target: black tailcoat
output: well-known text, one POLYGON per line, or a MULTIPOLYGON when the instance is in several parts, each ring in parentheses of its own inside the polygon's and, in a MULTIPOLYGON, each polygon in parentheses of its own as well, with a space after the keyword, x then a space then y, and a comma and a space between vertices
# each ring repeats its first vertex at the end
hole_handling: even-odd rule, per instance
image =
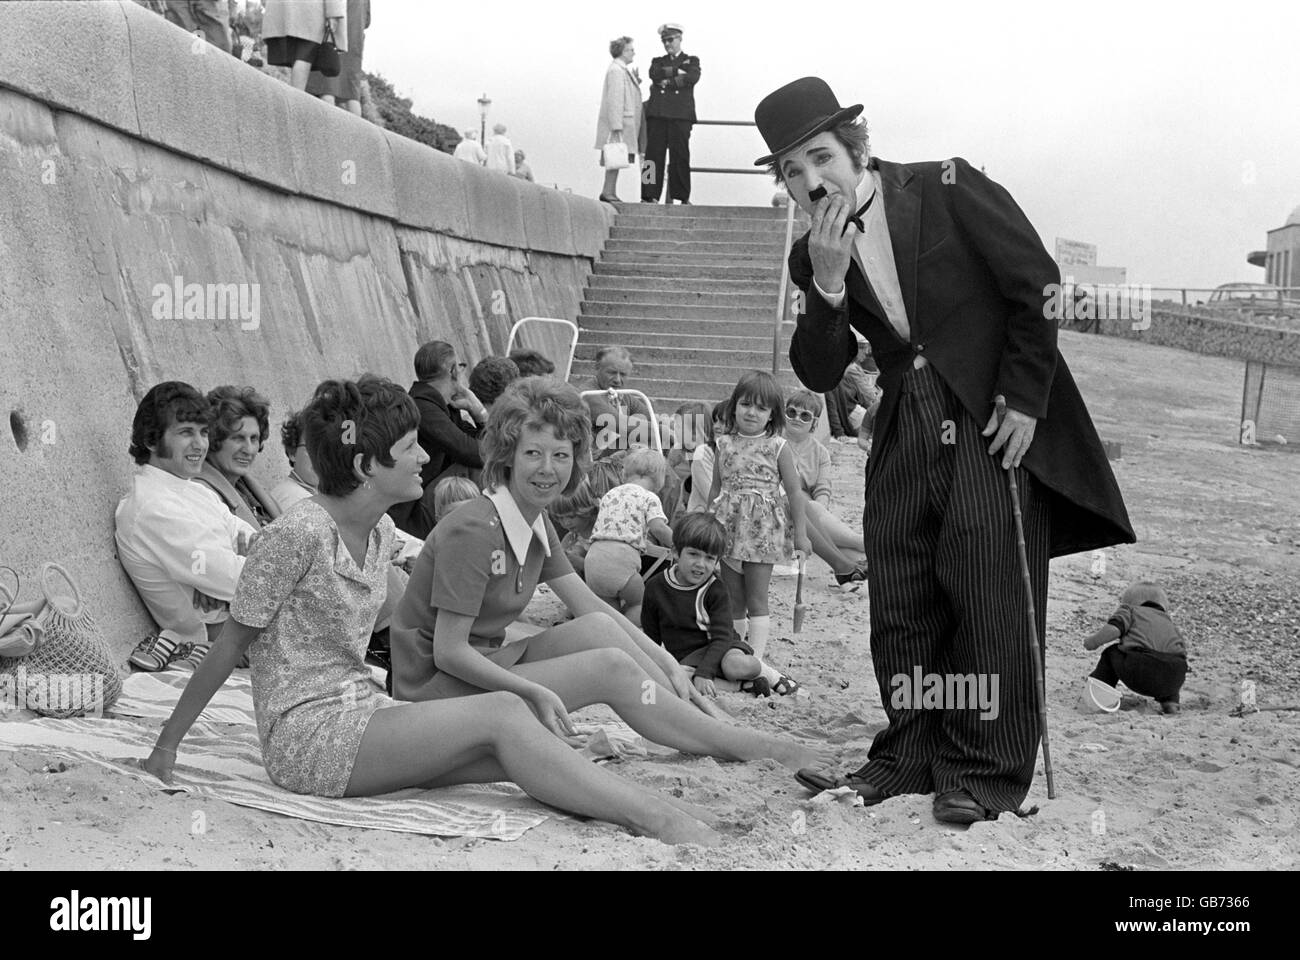
POLYGON ((881 444, 892 424, 900 380, 918 354, 926 357, 977 423, 983 427, 993 410, 992 397, 1003 393, 1009 407, 1038 418, 1034 440, 1022 463, 1050 492, 1051 553, 1053 557, 1135 540, 1120 491, 1083 401, 1057 346, 1057 326, 1044 309, 1045 301, 1060 273, 1031 224, 1006 190, 960 158, 944 161, 903 164, 871 160, 880 173, 887 224, 912 340, 906 344, 891 325, 856 262, 851 261, 846 279, 847 297, 837 311, 814 290, 807 234, 795 242, 788 260, 793 281, 805 294, 805 312, 799 316, 790 352, 793 369, 805 386, 822 393, 834 389, 858 351, 851 327, 870 340, 884 396, 875 424, 875 445, 881 444))

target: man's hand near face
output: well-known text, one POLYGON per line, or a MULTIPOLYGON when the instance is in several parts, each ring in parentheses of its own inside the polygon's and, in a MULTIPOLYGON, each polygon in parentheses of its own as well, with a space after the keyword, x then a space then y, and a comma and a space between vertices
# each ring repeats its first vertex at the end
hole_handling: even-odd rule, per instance
POLYGON ((813 209, 808 245, 816 285, 828 294, 836 295, 842 292, 850 260, 853 243, 858 234, 856 225, 845 226, 853 211, 846 197, 835 195, 819 200, 813 209))

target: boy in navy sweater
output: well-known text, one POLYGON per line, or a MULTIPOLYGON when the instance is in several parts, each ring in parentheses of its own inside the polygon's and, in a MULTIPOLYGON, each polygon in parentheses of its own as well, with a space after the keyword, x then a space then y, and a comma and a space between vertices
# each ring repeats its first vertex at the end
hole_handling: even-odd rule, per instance
POLYGON ((672 566, 654 575, 646 585, 641 614, 642 629, 651 639, 665 647, 685 667, 694 667, 693 684, 702 695, 716 697, 715 678, 740 681, 740 690, 766 696, 773 692, 786 696, 799 688, 796 682, 754 656, 752 647, 736 637, 732 624, 731 603, 727 589, 717 575, 717 565, 726 548, 726 530, 710 513, 683 513, 673 524, 672 566))

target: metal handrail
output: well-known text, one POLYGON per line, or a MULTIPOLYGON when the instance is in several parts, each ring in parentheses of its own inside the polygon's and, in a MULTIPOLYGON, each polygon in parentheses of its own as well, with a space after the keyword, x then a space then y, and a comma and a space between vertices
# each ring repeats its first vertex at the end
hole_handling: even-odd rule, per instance
MULTIPOLYGON (((750 175, 763 175, 767 172, 761 169, 751 168, 705 167, 698 167, 692 166, 690 169, 691 173, 716 173, 750 175)), ((756 127, 755 121, 735 120, 696 120, 695 125, 738 126, 756 127)))
POLYGON ((775 377, 779 372, 779 359, 782 330, 785 319, 786 301, 789 278, 789 255, 792 243, 795 204, 792 198, 788 198, 786 203, 787 211, 785 236, 782 259, 782 271, 773 334, 772 363, 772 372, 775 377))

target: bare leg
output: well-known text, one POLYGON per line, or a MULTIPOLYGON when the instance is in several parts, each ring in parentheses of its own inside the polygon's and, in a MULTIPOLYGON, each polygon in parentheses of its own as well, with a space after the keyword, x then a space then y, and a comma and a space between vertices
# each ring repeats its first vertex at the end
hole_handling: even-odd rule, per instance
POLYGON ((312 62, 299 60, 295 61, 291 69, 291 85, 298 90, 305 91, 311 70, 312 62))
POLYGON ((732 612, 734 621, 746 618, 746 604, 745 583, 743 573, 734 569, 726 563, 720 563, 719 567, 721 571, 723 581, 727 589, 732 602, 732 612))
POLYGON ((537 662, 588 650, 608 648, 621 650, 634 660, 650 680, 670 688, 667 676, 627 634, 613 618, 605 614, 595 613, 585 615, 567 623, 561 624, 529 638, 527 649, 519 662, 537 662))
POLYGON ((813 516, 809 515, 806 519, 806 531, 812 547, 813 553, 828 563, 834 573, 839 574, 846 574, 852 571, 854 567, 854 562, 842 553, 830 539, 813 516))
POLYGON ((616 607, 626 618, 639 627, 640 623, 641 608, 644 595, 644 584, 639 573, 633 574, 620 590, 616 607))
POLYGON ((335 96, 331 94, 323 94, 318 97, 325 103, 332 106, 336 104, 335 96))
POLYGON ((618 170, 607 170, 605 174, 604 185, 602 192, 602 196, 611 197, 617 197, 617 188, 618 170))
POLYGON ((769 614, 768 597, 773 564, 744 562, 743 568, 743 594, 748 617, 765 616, 769 614))
POLYGON ((593 703, 606 703, 638 733, 652 741, 687 753, 741 761, 772 758, 791 769, 826 766, 832 756, 792 739, 763 733, 741 725, 728 724, 710 717, 663 686, 655 683, 623 652, 604 647, 540 662, 518 664, 510 670, 555 691, 571 711, 593 703))
MULTIPOLYGON (((633 658, 630 651, 615 641, 620 637, 640 652, 606 614, 591 614, 528 638, 529 649, 522 660, 507 668, 556 692, 570 711, 595 703, 608 703, 634 730, 652 741, 686 752, 735 760, 747 760, 771 757, 792 769, 827 766, 832 756, 793 740, 765 734, 715 719, 675 695, 667 684, 648 675, 633 658)), ((436 698, 463 698, 484 692, 446 673, 438 673, 427 689, 436 698)))
POLYGON ((501 771, 536 799, 561 809, 623 825, 638 833, 673 842, 717 843, 717 833, 650 791, 630 783, 583 758, 538 723, 522 700, 511 694, 495 693, 457 700, 405 704, 377 711, 370 721, 360 747, 346 794, 350 796, 374 795, 418 784, 460 782, 454 774, 463 769, 473 780, 501 771), (499 764, 499 771, 492 769, 492 760, 499 764))
POLYGON ((344 107, 351 113, 358 116, 362 115, 361 101, 357 100, 348 100, 344 102, 344 107))
POLYGON ((861 554, 865 557, 865 547, 861 529, 856 531, 833 514, 823 505, 815 501, 810 501, 806 508, 806 517, 810 522, 815 519, 823 533, 843 552, 850 555, 861 554))
POLYGON ((727 680, 742 681, 756 678, 762 673, 762 662, 756 657, 743 653, 737 649, 731 649, 725 654, 721 662, 721 673, 727 680))

